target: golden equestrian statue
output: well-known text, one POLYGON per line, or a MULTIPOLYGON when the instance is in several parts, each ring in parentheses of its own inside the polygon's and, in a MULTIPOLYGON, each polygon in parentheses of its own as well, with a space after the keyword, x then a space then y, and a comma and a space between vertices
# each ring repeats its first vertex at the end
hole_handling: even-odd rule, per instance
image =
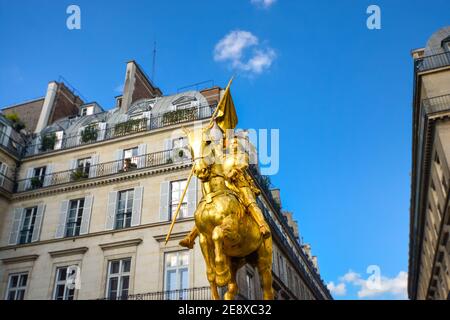
MULTIPOLYGON (((227 290, 224 296, 224 300, 233 300, 238 291, 236 276, 238 269, 248 263, 257 268, 259 273, 263 291, 263 298, 267 300, 273 299, 272 276, 272 240, 270 230, 259 207, 256 202, 256 197, 260 192, 247 170, 249 163, 249 158, 236 136, 217 141, 211 132, 215 124, 224 132, 236 128, 237 118, 230 92, 231 79, 218 105, 207 127, 190 130, 184 129, 187 136, 193 162, 192 170, 187 182, 188 186, 193 174, 197 176, 202 183, 202 197, 195 211, 195 227, 179 244, 192 250, 195 238, 199 235, 199 241, 206 265, 207 277, 211 287, 212 297, 216 300, 220 299, 218 292, 218 287, 227 286, 227 290), (223 144, 228 146, 228 153, 223 154, 223 144)), ((167 243, 178 214, 180 203, 173 217, 172 223, 166 238, 167 243)), ((185 188, 182 199, 186 192, 185 188)))

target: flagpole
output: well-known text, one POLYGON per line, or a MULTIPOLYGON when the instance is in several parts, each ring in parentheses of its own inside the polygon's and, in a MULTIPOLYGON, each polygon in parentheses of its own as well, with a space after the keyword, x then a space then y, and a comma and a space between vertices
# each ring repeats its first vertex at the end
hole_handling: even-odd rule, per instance
MULTIPOLYGON (((179 212, 190 182, 194 173, 194 166, 192 166, 192 168, 188 177, 186 185, 178 204, 175 212, 172 217, 172 221, 168 232, 165 239, 165 245, 167 245, 175 223, 178 216, 179 212)), ((218 104, 212 116, 208 126, 211 126, 215 119, 214 119, 219 109, 219 105, 222 103, 223 97, 226 95, 223 95, 218 104)), ((229 90, 235 76, 233 75, 229 81, 225 91, 229 90)))

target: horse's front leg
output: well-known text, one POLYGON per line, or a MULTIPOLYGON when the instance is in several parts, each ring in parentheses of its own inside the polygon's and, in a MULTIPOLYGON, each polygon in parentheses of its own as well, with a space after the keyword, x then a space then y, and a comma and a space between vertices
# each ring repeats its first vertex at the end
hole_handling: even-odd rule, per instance
POLYGON ((212 239, 214 243, 215 264, 216 282, 217 286, 225 286, 230 282, 231 278, 230 266, 229 262, 229 258, 224 254, 223 247, 224 234, 223 229, 220 225, 214 228, 212 235, 212 239))
POLYGON ((199 235, 200 241, 200 245, 204 258, 206 264, 207 272, 207 278, 210 284, 210 285, 213 300, 220 300, 220 296, 219 296, 215 279, 214 256, 214 247, 208 243, 207 237, 202 234, 199 235))

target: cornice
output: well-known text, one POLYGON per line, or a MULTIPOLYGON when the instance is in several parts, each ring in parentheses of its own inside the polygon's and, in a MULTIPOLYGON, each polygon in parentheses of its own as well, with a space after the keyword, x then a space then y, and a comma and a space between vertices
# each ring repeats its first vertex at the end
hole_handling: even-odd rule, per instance
POLYGON ((62 250, 53 251, 49 252, 50 256, 54 258, 56 257, 71 256, 69 255, 83 254, 87 252, 88 251, 88 247, 77 247, 79 248, 74 248, 62 250))
POLYGON ((2 262, 5 264, 9 264, 25 262, 34 261, 40 256, 36 254, 34 255, 30 255, 20 256, 8 258, 2 259, 2 262))
POLYGON ((149 176, 160 174, 165 172, 178 171, 191 167, 191 163, 186 162, 184 163, 166 165, 155 168, 144 168, 122 173, 113 174, 113 175, 89 179, 79 182, 71 182, 64 184, 42 188, 35 190, 13 194, 12 196, 12 200, 23 200, 52 195, 56 193, 63 193, 83 189, 96 187, 130 180, 143 178, 149 176))
POLYGON ((138 238, 135 239, 127 240, 112 242, 107 243, 99 244, 100 247, 103 251, 112 249, 128 247, 137 246, 144 241, 142 240, 144 239, 138 238))

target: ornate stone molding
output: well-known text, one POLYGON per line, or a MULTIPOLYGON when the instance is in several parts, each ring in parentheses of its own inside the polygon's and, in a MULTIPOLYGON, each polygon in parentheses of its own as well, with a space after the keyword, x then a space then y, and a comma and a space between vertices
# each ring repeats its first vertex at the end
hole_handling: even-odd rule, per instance
POLYGON ((4 264, 9 264, 25 262, 34 261, 40 256, 38 255, 27 255, 23 256, 21 256, 15 257, 1 259, 4 264))
POLYGON ((113 242, 100 244, 99 245, 103 251, 112 249, 128 247, 134 246, 138 246, 139 244, 143 242, 143 239, 139 238, 135 239, 127 240, 113 242))
POLYGON ((49 253, 52 258, 66 256, 74 255, 79 254, 83 254, 88 251, 88 247, 77 247, 79 248, 74 248, 62 250, 54 251, 49 252, 49 253))

